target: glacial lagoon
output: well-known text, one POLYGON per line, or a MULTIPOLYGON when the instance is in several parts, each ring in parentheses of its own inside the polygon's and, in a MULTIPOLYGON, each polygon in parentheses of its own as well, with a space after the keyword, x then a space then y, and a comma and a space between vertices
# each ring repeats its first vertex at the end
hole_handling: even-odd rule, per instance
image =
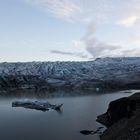
POLYGON ((48 96, 48 93, 40 93, 39 95, 28 93, 28 92, 12 94, 8 93, 9 94, 1 94, 0 97, 0 139, 3 140, 99 140, 99 134, 85 136, 80 133, 81 130, 96 130, 97 128, 102 126, 100 123, 96 122, 96 117, 101 114, 105 112, 107 108, 110 101, 117 99, 121 97, 126 97, 138 91, 132 90, 128 92, 124 91, 107 93, 88 93, 84 92, 84 94, 75 93, 73 92, 67 93, 59 91, 60 92, 50 93, 50 96, 48 96), (25 99, 43 100, 48 101, 53 104, 58 104, 63 103, 62 110, 58 112, 54 110, 47 111, 45 112, 22 108, 23 107, 15 108, 12 107, 12 102, 16 100, 20 100, 25 99))

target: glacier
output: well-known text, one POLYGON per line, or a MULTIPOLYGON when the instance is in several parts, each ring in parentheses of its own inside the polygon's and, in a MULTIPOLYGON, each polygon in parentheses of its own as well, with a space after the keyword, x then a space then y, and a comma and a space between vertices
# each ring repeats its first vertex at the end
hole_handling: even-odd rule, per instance
POLYGON ((0 63, 0 90, 23 89, 31 89, 40 90, 44 89, 48 90, 55 89, 89 89, 94 90, 98 89, 102 90, 106 89, 135 88, 140 88, 140 57, 119 57, 115 58, 108 57, 104 58, 97 58, 97 59, 93 61, 71 62, 58 62, 60 61, 54 62, 26 62, 8 63, 6 62, 0 63))

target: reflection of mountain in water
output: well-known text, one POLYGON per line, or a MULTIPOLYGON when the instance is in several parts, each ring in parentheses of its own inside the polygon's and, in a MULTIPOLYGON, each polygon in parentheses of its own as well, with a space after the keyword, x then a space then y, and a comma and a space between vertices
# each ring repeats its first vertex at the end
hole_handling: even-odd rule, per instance
MULTIPOLYGON (((27 98, 32 98, 30 99, 35 98, 39 99, 48 98, 54 98, 69 97, 78 97, 82 96, 93 95, 93 94, 98 96, 98 93, 91 91, 85 91, 81 90, 77 91, 63 90, 58 90, 53 92, 49 92, 45 90, 44 91, 40 91, 26 90, 15 90, 13 91, 1 92, 0 96, 3 97, 7 97, 7 98, 11 97, 24 98, 22 97, 27 98)), ((105 93, 104 91, 103 94, 105 93)), ((101 92, 100 95, 102 94, 101 92)))

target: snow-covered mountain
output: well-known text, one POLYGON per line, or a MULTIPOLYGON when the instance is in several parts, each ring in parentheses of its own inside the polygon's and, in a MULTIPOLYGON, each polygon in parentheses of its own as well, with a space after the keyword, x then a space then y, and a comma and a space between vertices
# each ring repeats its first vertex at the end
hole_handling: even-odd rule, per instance
POLYGON ((31 88, 39 90, 42 89, 62 88, 87 89, 87 88, 94 89, 98 89, 98 88, 102 89, 106 88, 135 87, 140 87, 140 57, 128 57, 124 58, 99 58, 94 61, 82 62, 39 62, 17 63, 0 63, 0 88, 2 89, 19 88, 31 88))

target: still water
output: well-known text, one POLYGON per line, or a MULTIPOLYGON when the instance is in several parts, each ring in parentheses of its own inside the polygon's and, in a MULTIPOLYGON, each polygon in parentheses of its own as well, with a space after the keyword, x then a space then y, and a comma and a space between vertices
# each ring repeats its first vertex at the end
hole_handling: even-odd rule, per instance
MULTIPOLYGON (((119 92, 109 93, 104 94, 98 93, 94 94, 94 93, 86 95, 76 94, 72 96, 68 96, 64 97, 65 93, 61 94, 62 93, 55 93, 56 97, 51 98, 44 94, 40 96, 35 96, 27 93, 22 95, 22 93, 15 96, 6 95, 6 96, 0 95, 0 140, 99 140, 99 135, 93 135, 85 136, 79 133, 79 131, 85 129, 94 130, 103 125, 96 122, 96 116, 105 112, 107 108, 109 102, 118 98, 130 95, 137 91, 132 90, 130 93, 123 92, 123 91, 119 92), (12 108, 11 102, 19 99, 29 99, 48 100, 50 103, 55 104, 63 103, 62 112, 50 111, 44 112, 33 110, 22 108, 12 108), (61 95, 61 97, 58 96, 61 95)), ((70 92, 69 95, 72 95, 70 92)))

